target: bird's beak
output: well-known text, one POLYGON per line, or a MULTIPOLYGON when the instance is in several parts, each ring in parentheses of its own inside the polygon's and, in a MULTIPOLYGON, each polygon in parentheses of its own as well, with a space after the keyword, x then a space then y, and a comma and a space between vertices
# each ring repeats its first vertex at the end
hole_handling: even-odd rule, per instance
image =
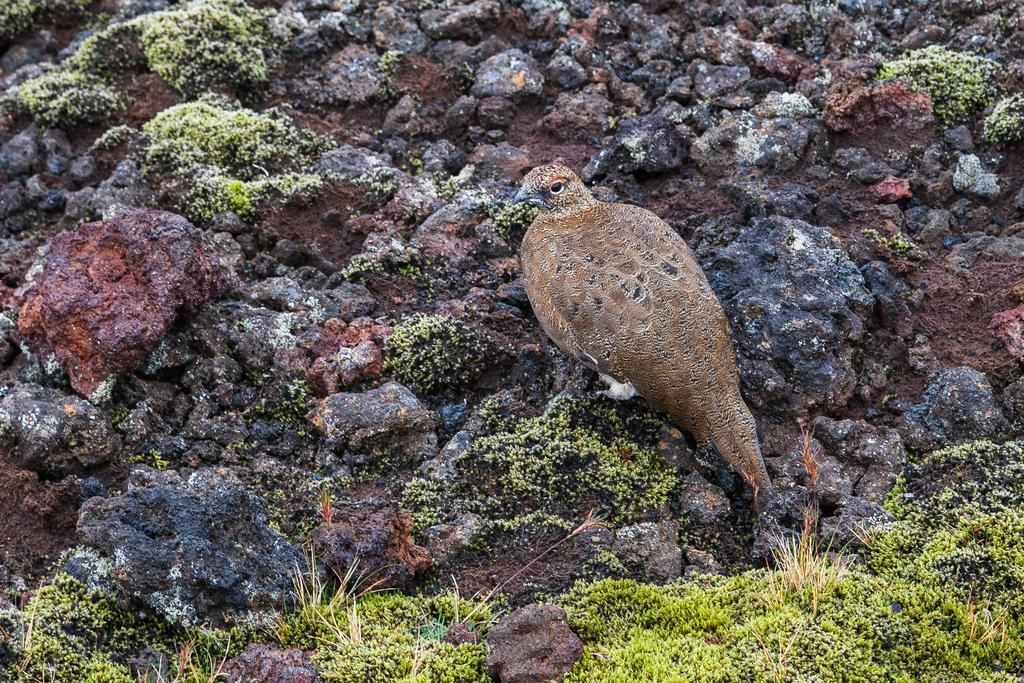
POLYGON ((517 204, 522 203, 526 203, 539 208, 547 208, 547 203, 540 191, 528 191, 522 187, 515 196, 513 202, 517 204))

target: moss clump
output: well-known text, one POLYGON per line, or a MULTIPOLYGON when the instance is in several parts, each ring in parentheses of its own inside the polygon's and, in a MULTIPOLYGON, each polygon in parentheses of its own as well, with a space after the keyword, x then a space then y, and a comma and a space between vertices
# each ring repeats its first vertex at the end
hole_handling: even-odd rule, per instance
POLYGON ((398 190, 398 184, 395 177, 395 170, 388 168, 377 168, 362 174, 353 181, 358 185, 362 187, 374 197, 377 201, 385 201, 391 198, 398 190))
POLYGON ((435 682, 468 683, 490 681, 485 668, 486 646, 481 643, 457 645, 442 642, 449 627, 457 623, 463 624, 469 631, 484 635, 495 617, 491 606, 463 600, 451 594, 428 597, 410 597, 395 593, 373 593, 359 598, 333 599, 334 609, 321 602, 311 603, 285 617, 278 634, 283 647, 316 647, 314 661, 325 679, 356 683, 371 681, 400 681, 404 683, 431 683, 435 682))
MULTIPOLYGON (((136 680, 123 661, 127 655, 140 652, 148 646, 158 647, 168 632, 168 628, 153 619, 146 619, 122 608, 99 592, 91 592, 76 580, 66 574, 58 574, 52 584, 40 588, 24 611, 23 618, 28 631, 18 665, 19 680, 97 681, 130 683, 136 680)), ((170 655, 170 648, 164 653, 170 655)))
POLYGON ((18 90, 18 101, 42 127, 71 127, 79 124, 100 122, 113 116, 124 108, 123 98, 113 89, 102 81, 75 71, 55 71, 25 82, 18 90))
POLYGON ((1024 140, 1024 94, 1014 94, 998 101, 984 123, 983 134, 985 140, 995 145, 1004 146, 1024 140))
POLYGON ((972 115, 990 105, 998 95, 996 80, 1001 70, 1000 65, 992 60, 972 54, 951 51, 942 46, 937 45, 908 52, 901 58, 883 65, 878 75, 879 79, 903 78, 908 80, 914 88, 927 92, 931 98, 935 114, 948 126, 968 121, 972 115))
POLYGON ((142 25, 142 45, 150 68, 187 96, 193 96, 217 86, 230 85, 239 91, 255 90, 266 84, 268 70, 266 58, 273 46, 270 24, 274 11, 254 9, 241 0, 198 0, 180 8, 152 14, 142 25))
POLYGON ((40 21, 49 16, 56 16, 58 12, 66 12, 78 10, 87 6, 91 0, 5 0, 0 5, 0 40, 5 40, 13 37, 31 28, 40 21))
POLYGON ((297 127, 285 113, 274 109, 259 113, 237 106, 221 98, 208 97, 198 101, 177 105, 161 112, 143 126, 146 141, 139 157, 146 173, 164 172, 187 187, 188 212, 194 220, 205 221, 220 211, 231 210, 245 217, 252 216, 259 202, 271 196, 288 197, 317 189, 323 181, 320 175, 302 172, 326 147, 326 143, 312 134, 297 127))
POLYGON ((896 230, 893 235, 885 235, 874 229, 867 229, 864 234, 881 246, 886 248, 900 255, 905 256, 911 253, 917 248, 916 244, 900 231, 896 230))
POLYGON ((732 576, 704 576, 679 585, 649 586, 622 579, 578 585, 562 599, 571 625, 586 643, 584 656, 565 681, 586 682, 691 680, 733 682, 816 681, 916 681, 990 680, 1000 669, 1018 670, 1024 662, 1024 650, 1012 631, 1009 639, 979 637, 975 614, 969 606, 925 586, 877 577, 860 570, 852 570, 819 599, 816 613, 811 609, 809 595, 799 589, 778 595, 769 569, 732 576))
POLYGON ((550 402, 543 415, 524 419, 499 417, 494 409, 481 411, 486 427, 465 452, 452 463, 455 480, 442 489, 417 484, 402 504, 419 520, 442 521, 465 511, 480 514, 487 520, 489 531, 502 530, 531 534, 541 530, 564 532, 571 529, 592 509, 616 523, 632 521, 666 502, 676 479, 671 469, 662 465, 653 449, 659 421, 649 413, 640 416, 630 415, 630 407, 563 394, 550 402))
POLYGON ((536 217, 538 208, 525 203, 513 203, 509 202, 496 205, 490 211, 491 216, 498 234, 507 239, 514 231, 528 227, 536 217))
POLYGON ((982 441, 935 452, 910 468, 906 492, 895 495, 888 505, 896 520, 891 529, 870 539, 869 565, 879 574, 924 584, 959 597, 998 605, 1018 615, 1024 614, 1024 446, 1019 442, 1001 444, 982 441))
POLYGON ((385 370, 402 383, 410 385, 423 392, 435 392, 448 388, 467 384, 478 376, 487 357, 493 353, 494 348, 490 341, 450 316, 416 314, 405 319, 394 328, 385 345, 385 370))

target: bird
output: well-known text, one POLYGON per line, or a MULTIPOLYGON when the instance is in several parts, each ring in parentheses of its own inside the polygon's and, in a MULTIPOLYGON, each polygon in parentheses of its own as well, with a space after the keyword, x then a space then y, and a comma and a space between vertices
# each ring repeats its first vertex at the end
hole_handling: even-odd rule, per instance
POLYGON ((657 214, 636 205, 600 202, 570 167, 556 163, 536 167, 525 175, 513 202, 533 205, 539 210, 521 241, 520 258, 527 295, 537 320, 547 336, 570 357, 596 370, 609 387, 603 394, 622 401, 639 394, 693 436, 697 442, 718 452, 752 487, 755 497, 772 486, 761 453, 756 422, 741 394, 740 377, 728 317, 687 243, 657 214))

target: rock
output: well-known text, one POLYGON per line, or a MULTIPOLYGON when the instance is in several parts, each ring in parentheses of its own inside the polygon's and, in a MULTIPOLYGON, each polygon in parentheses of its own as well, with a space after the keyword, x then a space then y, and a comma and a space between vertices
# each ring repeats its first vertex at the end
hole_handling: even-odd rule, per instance
POLYGON ((33 384, 17 383, 0 398, 0 444, 3 457, 13 465, 52 477, 83 473, 89 469, 108 463, 120 450, 121 440, 114 430, 108 415, 80 398, 33 384))
POLYGON ((891 204, 902 200, 911 198, 913 194, 910 188, 910 181, 890 175, 871 187, 876 200, 881 203, 891 204))
POLYGON ((125 494, 111 498, 92 498, 82 505, 77 526, 79 542, 103 552, 113 564, 113 579, 119 591, 151 609, 173 624, 191 626, 207 621, 215 625, 238 623, 252 614, 278 609, 289 588, 299 554, 292 545, 269 528, 266 507, 261 498, 249 492, 229 470, 206 468, 198 469, 186 477, 174 472, 140 468, 132 472, 125 494))
POLYGON ((323 154, 313 167, 314 171, 333 175, 345 180, 352 181, 372 171, 379 169, 390 169, 392 161, 390 156, 386 153, 372 151, 364 148, 344 144, 323 154))
POLYGON ((267 644, 257 643, 250 645, 240 654, 225 662, 221 670, 221 675, 230 683, 315 683, 320 680, 312 663, 312 653, 296 649, 281 649, 267 644))
POLYGON ((745 66, 712 65, 701 63, 691 68, 690 75, 692 79, 694 92, 703 100, 711 100, 730 93, 747 83, 750 79, 751 75, 749 67, 745 66))
POLYGON ((906 452, 898 432, 892 428, 875 427, 862 420, 835 420, 825 417, 817 417, 813 423, 815 439, 821 444, 824 456, 835 460, 840 466, 839 471, 829 470, 819 477, 819 490, 826 505, 845 505, 849 496, 853 495, 876 504, 882 504, 906 465, 906 452), (837 486, 837 479, 841 479, 843 483, 837 486), (848 491, 842 491, 846 486, 849 481, 848 491))
POLYGON ((808 187, 791 183, 786 183, 776 188, 770 188, 758 181, 741 181, 725 184, 722 188, 743 212, 746 220, 773 215, 778 215, 805 220, 811 219, 819 200, 817 193, 808 187))
POLYGON ((656 113, 622 121, 613 137, 608 140, 582 171, 582 178, 589 181, 609 173, 631 173, 639 171, 647 173, 663 172, 679 168, 687 160, 690 131, 686 126, 674 124, 656 113))
POLYGON ((496 0, 477 0, 471 3, 443 9, 428 9, 420 14, 420 23, 426 33, 433 38, 478 40, 481 35, 482 26, 499 18, 501 11, 501 4, 496 0))
POLYGON ((358 318, 347 324, 333 317, 309 334, 309 339, 302 343, 316 356, 307 374, 312 391, 319 396, 325 396, 357 383, 378 376, 382 370, 384 361, 383 348, 384 341, 391 328, 384 323, 367 318, 358 318))
POLYGON ((374 97, 383 85, 383 78, 377 67, 379 57, 373 49, 357 44, 350 44, 330 58, 323 67, 320 80, 323 87, 313 88, 314 95, 322 104, 362 104, 374 97))
POLYGON ((796 120, 787 118, 763 119, 745 113, 724 119, 720 124, 708 130, 693 142, 691 153, 698 165, 704 170, 718 174, 724 174, 738 166, 756 168, 772 173, 782 173, 794 168, 806 150, 810 137, 809 129, 796 120))
MULTIPOLYGON (((0 457, 0 518, 0 583, 7 587, 3 577, 6 570, 30 574, 47 569, 57 556, 74 543, 74 531, 81 486, 71 478, 67 478, 58 483, 41 481, 35 472, 19 468, 0 457)), ((4 636, 0 626, 0 671, 4 665, 4 636)), ((0 613, 4 608, 0 596, 0 613)))
POLYGON ((636 573, 646 581, 663 582, 680 577, 682 573, 682 550, 678 544, 678 523, 674 520, 666 520, 658 523, 648 522, 621 528, 616 531, 612 551, 629 570, 636 573))
POLYGON ((337 452, 353 451, 371 455, 396 454, 402 457, 419 460, 431 457, 438 447, 432 415, 406 387, 394 382, 388 382, 380 387, 359 393, 337 393, 322 399, 307 417, 323 436, 327 447, 337 452))
POLYGON ((517 97, 540 94, 544 83, 544 77, 537 67, 532 57, 518 49, 511 49, 492 56, 483 62, 477 70, 474 84, 471 90, 473 96, 479 98, 492 96, 505 97, 517 97))
POLYGON ((710 282, 732 322, 742 378, 749 401, 766 413, 792 417, 810 409, 837 410, 845 406, 855 388, 854 350, 864 333, 863 321, 875 304, 862 276, 839 241, 826 230, 795 219, 772 217, 753 221, 753 226, 728 239, 726 244, 699 244, 697 250, 710 282))
POLYGON ((428 551, 436 564, 444 564, 456 558, 476 541, 484 530, 486 525, 484 520, 481 516, 474 513, 463 513, 449 523, 438 524, 430 527, 426 531, 428 551))
POLYGON ((38 141, 38 134, 36 128, 32 125, 9 139, 0 146, 0 171, 6 172, 7 176, 16 177, 29 176, 40 164, 40 147, 38 141))
POLYGON ((1024 237, 1009 236, 980 235, 954 245, 947 257, 948 261, 961 269, 971 269, 979 262, 1015 263, 1024 257, 1024 237))
POLYGON ((708 482, 696 474, 690 474, 684 481, 680 487, 678 499, 681 511, 686 514, 686 518, 699 526, 707 526, 716 524, 725 520, 731 512, 731 504, 728 497, 721 487, 708 482))
POLYGON ((331 505, 331 517, 312 532, 311 539, 316 557, 339 576, 343 576, 354 566, 356 574, 364 576, 379 588, 410 588, 416 575, 430 567, 432 563, 430 555, 423 547, 416 545, 412 538, 414 522, 410 514, 400 510, 390 502, 376 497, 360 501, 339 503, 331 505))
POLYGON ((539 683, 561 679, 583 655, 583 643, 567 625, 565 611, 556 606, 547 604, 531 604, 514 611, 502 618, 488 633, 486 639, 488 645, 487 668, 489 674, 501 683, 539 683))
POLYGON ((454 623, 447 631, 443 639, 444 642, 457 646, 464 644, 476 644, 482 641, 482 637, 479 633, 469 630, 465 624, 459 623, 454 623))
POLYGON ((428 41, 426 35, 416 26, 415 22, 403 16, 392 5, 384 4, 379 6, 373 17, 373 35, 375 44, 386 50, 393 50, 403 53, 420 53, 427 47, 428 41))
POLYGON ((26 194, 23 185, 16 181, 12 181, 0 187, 0 219, 4 219, 20 212, 26 207, 26 194))
POLYGON ((918 128, 932 120, 932 105, 927 93, 913 89, 907 82, 900 80, 891 80, 886 82, 858 85, 849 90, 843 89, 841 84, 830 92, 825 105, 825 125, 831 130, 837 132, 862 132, 876 125, 899 123, 910 128, 918 128))
POLYGON ((992 317, 989 327, 990 333, 1004 344, 1010 354, 1019 359, 1024 359, 1024 304, 1014 308, 996 313, 992 317))
POLYGON ((832 162, 841 169, 847 172, 855 180, 861 183, 877 183, 896 172, 887 164, 874 158, 864 148, 840 148, 833 153, 832 162))
POLYGON ((956 169, 953 178, 953 185, 956 190, 987 199, 995 199, 1000 195, 999 178, 997 174, 985 171, 979 158, 972 154, 966 154, 959 157, 956 169))
POLYGON ((984 374, 969 367, 957 367, 940 371, 931 377, 920 403, 908 406, 896 425, 905 443, 916 451, 922 452, 969 440, 997 438, 1006 428, 1006 421, 994 399, 992 387, 984 374))
POLYGON ((578 139, 582 137, 594 137, 603 135, 607 129, 613 108, 611 103, 604 95, 604 88, 599 86, 585 88, 579 92, 563 92, 559 94, 553 109, 542 121, 543 127, 556 137, 563 139, 578 139))
POLYGON ((192 317, 208 301, 222 292, 223 280, 218 258, 205 245, 202 234, 185 219, 169 212, 143 209, 125 209, 110 220, 86 224, 71 232, 62 233, 51 240, 49 254, 34 284, 27 288, 17 327, 30 347, 45 358, 54 357, 66 371, 73 387, 84 396, 91 396, 112 374, 134 370, 157 346, 174 324, 192 317))
POLYGON ((152 206, 156 204, 156 196, 133 160, 127 159, 118 164, 110 176, 95 189, 88 187, 69 195, 65 212, 68 218, 78 221, 91 220, 97 218, 108 220, 127 207, 137 207, 152 206))

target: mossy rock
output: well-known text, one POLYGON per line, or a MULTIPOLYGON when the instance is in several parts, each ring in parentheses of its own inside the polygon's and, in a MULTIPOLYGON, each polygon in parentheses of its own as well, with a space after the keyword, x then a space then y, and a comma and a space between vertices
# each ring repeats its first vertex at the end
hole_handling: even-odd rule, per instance
POLYGON ((1007 146, 1024 140, 1024 95, 1018 93, 1001 99, 997 102, 992 111, 986 118, 984 123, 983 134, 986 141, 998 146, 1007 146))
POLYGON ((914 88, 927 92, 931 99, 934 113, 948 126, 967 122, 974 115, 993 103, 998 95, 997 78, 1003 69, 998 63, 987 58, 967 53, 952 51, 942 46, 934 45, 929 47, 908 52, 898 59, 884 64, 877 75, 879 79, 903 78, 909 81, 914 88))
POLYGON ((385 370, 400 382, 423 392, 432 393, 468 384, 479 376, 487 358, 493 355, 496 349, 489 339, 449 315, 413 314, 395 326, 385 345, 385 370))
POLYGON ((187 211, 192 219, 201 222, 222 211, 233 211, 244 217, 253 215, 259 202, 273 196, 286 198, 315 190, 324 183, 320 174, 304 172, 327 146, 326 140, 296 126, 289 116, 282 111, 274 109, 259 113, 239 106, 223 98, 210 96, 197 101, 176 105, 161 112, 143 126, 146 141, 139 154, 143 170, 148 174, 165 173, 187 188, 187 211))
POLYGON ((98 123, 116 116, 125 106, 124 100, 114 89, 100 80, 75 71, 55 71, 25 82, 18 90, 18 101, 41 126, 67 128, 86 123, 98 123))
POLYGON ((443 488, 433 487, 425 480, 414 480, 407 486, 404 504, 418 520, 435 523, 459 512, 474 512, 485 516, 491 529, 531 532, 547 529, 563 532, 579 523, 580 517, 592 508, 615 524, 639 520, 666 501, 677 480, 673 471, 661 463, 653 447, 660 422, 652 413, 629 414, 636 407, 609 405, 614 402, 562 395, 551 401, 542 415, 525 419, 494 417, 486 407, 481 412, 489 426, 454 463, 456 482, 443 488))
POLYGON ((229 85, 239 92, 257 90, 266 84, 268 76, 267 56, 275 45, 269 25, 276 13, 270 10, 256 10, 241 0, 198 0, 180 8, 152 14, 142 25, 142 44, 150 68, 187 96, 194 96, 215 87, 229 85))
POLYGON ((63 12, 71 12, 85 8, 90 4, 91 0, 4 0, 0 5, 0 41, 12 38, 32 28, 40 22, 49 17, 54 17, 63 12))

